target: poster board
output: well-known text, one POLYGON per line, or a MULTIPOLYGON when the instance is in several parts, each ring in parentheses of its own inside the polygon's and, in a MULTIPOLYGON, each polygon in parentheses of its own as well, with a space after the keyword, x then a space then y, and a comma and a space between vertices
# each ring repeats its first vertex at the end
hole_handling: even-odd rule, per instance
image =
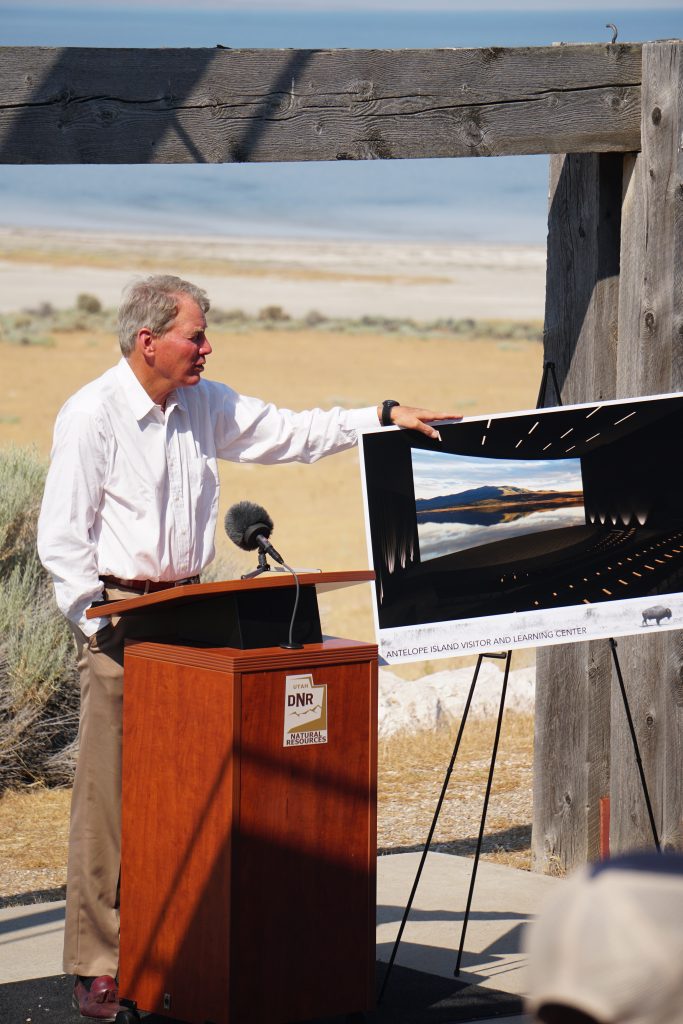
POLYGON ((683 627, 683 490, 680 448, 683 437, 683 395, 673 394, 469 418, 439 425, 441 443, 414 431, 386 428, 363 435, 359 448, 369 557, 376 574, 373 603, 380 654, 389 664, 643 633, 683 627))

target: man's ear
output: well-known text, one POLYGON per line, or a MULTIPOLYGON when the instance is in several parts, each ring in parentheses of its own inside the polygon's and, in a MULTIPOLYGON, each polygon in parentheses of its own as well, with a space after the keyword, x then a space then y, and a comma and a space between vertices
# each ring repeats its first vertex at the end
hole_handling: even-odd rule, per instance
POLYGON ((153 356, 156 348, 156 338, 149 328, 143 327, 137 332, 136 341, 136 346, 144 356, 153 356))

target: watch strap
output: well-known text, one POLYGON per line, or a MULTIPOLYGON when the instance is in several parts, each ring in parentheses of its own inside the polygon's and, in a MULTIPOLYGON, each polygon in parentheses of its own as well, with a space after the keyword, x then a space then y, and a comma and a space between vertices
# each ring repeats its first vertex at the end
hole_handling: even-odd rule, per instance
POLYGON ((392 399, 382 401, 381 412, 381 422, 382 426, 392 426, 391 413, 391 409, 396 406, 398 406, 402 403, 392 399))

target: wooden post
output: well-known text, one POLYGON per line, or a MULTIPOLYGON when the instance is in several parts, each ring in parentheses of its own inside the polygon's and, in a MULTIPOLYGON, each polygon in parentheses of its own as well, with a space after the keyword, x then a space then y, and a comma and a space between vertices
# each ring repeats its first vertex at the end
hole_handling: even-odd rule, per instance
MULTIPOLYGON (((616 385, 616 358, 622 158, 616 155, 576 154, 551 158, 548 251, 544 359, 555 362, 563 404, 614 397, 616 385)), ((538 650, 534 772, 534 814, 532 838, 532 857, 535 870, 554 873, 574 867, 600 854, 599 800, 609 789, 610 650, 605 642, 592 642, 538 650)), ((548 392, 545 405, 557 404, 557 396, 548 392)))
MULTIPOLYGON (((683 159, 679 145, 683 130, 683 43, 663 42, 643 45, 641 152, 627 161, 623 210, 617 387, 618 396, 683 391, 683 159)), ((669 632, 657 636, 651 634, 619 640, 618 653, 637 733, 657 825, 664 848, 682 848, 683 833, 683 633, 669 632)), ((611 754, 611 848, 613 852, 653 843, 621 700, 615 689, 612 704, 611 754)))

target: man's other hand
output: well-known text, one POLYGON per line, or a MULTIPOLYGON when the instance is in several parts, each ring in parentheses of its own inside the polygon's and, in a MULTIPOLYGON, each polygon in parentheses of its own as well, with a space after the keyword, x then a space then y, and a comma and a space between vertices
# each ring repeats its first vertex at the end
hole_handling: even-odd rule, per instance
MULTIPOLYGON (((440 432, 430 424, 435 421, 458 421, 462 419, 462 414, 446 413, 400 405, 396 405, 389 410, 392 424, 403 428, 416 430, 435 440, 441 440, 440 432)), ((382 406, 378 406, 378 417, 381 423, 382 406)))

